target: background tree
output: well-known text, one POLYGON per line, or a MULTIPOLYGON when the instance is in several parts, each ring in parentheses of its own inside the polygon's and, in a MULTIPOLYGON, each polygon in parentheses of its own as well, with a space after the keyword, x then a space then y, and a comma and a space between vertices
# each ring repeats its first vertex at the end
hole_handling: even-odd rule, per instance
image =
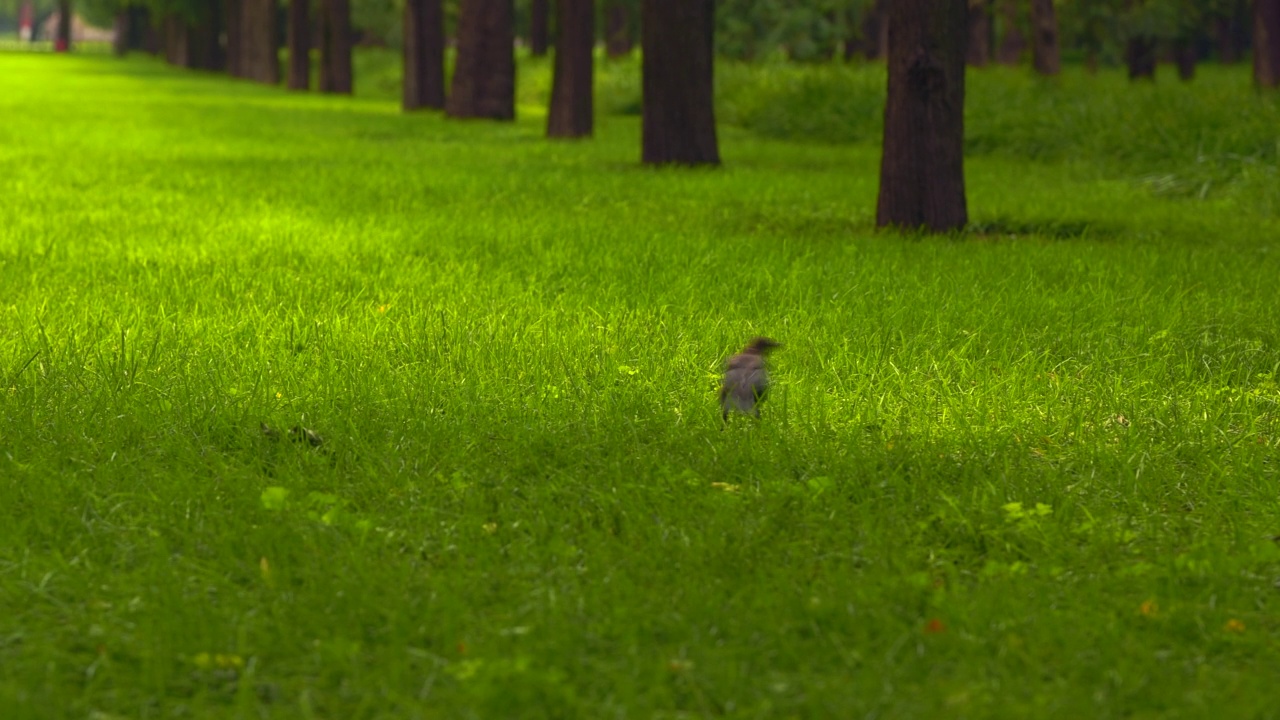
POLYGON ((58 7, 58 19, 55 38, 55 51, 60 52, 69 52, 72 48, 72 37, 71 33, 73 10, 70 0, 59 0, 58 7))
POLYGON ((967 51, 967 62, 970 66, 979 67, 984 67, 990 62, 993 36, 993 19, 989 12, 989 0, 971 0, 969 7, 967 51))
POLYGON ((531 57, 543 57, 547 54, 549 42, 550 10, 550 0, 530 0, 529 11, 529 45, 531 57))
POLYGON ((349 0, 322 0, 320 31, 320 65, 319 90, 326 93, 351 94, 353 90, 352 44, 351 8, 349 0))
POLYGON ((641 0, 642 81, 642 162, 649 164, 678 164, 687 165, 720 164, 713 106, 714 0, 641 0))
POLYGON ((876 225, 944 232, 964 227, 968 223, 963 170, 963 126, 967 0, 895 0, 890 6, 888 93, 885 109, 884 136, 876 225))
POLYGON ((1060 73, 1061 67, 1058 23, 1054 7, 1054 0, 1031 0, 1033 67, 1038 74, 1054 77, 1060 73))
POLYGON ((635 34, 634 21, 638 14, 635 5, 635 0, 605 0, 604 5, 605 20, 604 25, 604 30, 606 57, 612 59, 618 59, 628 56, 632 51, 635 41, 635 34))
POLYGON ((1254 28, 1254 79, 1259 88, 1275 88, 1280 82, 1280 0, 1254 0, 1253 24, 1254 28))
POLYGON ((453 80, 446 106, 446 114, 452 117, 510 120, 515 118, 514 10, 512 0, 461 0, 457 29, 457 50, 453 80))
POLYGON ((1028 43, 1023 26, 1024 17, 1018 0, 998 0, 1000 24, 999 33, 1001 38, 997 51, 997 62, 1006 65, 1015 65, 1020 64, 1028 43))
POLYGON ((239 75, 248 79, 276 86, 280 79, 277 45, 277 9, 275 0, 239 0, 239 75))
POLYGON ((243 5, 246 0, 223 0, 223 12, 226 31, 225 37, 226 71, 231 77, 244 77, 243 64, 243 52, 241 39, 243 30, 242 18, 243 14, 243 5))
POLYGON ((547 131, 548 137, 573 138, 591 136, 593 129, 593 51, 595 36, 595 0, 558 0, 557 9, 558 35, 555 50, 554 71, 547 131))
POLYGON ((292 90, 309 90, 311 70, 310 61, 311 34, 310 19, 310 0, 289 0, 288 11, 287 41, 289 62, 288 66, 287 87, 292 90))
POLYGON ((441 0, 406 0, 405 5, 403 41, 404 65, 403 96, 403 108, 408 111, 422 108, 443 109, 445 105, 445 41, 444 14, 441 0))

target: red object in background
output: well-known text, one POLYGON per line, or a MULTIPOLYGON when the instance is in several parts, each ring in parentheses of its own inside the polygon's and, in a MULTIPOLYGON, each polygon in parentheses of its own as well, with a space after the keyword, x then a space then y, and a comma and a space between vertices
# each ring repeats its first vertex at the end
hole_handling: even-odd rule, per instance
POLYGON ((34 12, 32 2, 28 1, 23 3, 19 10, 19 38, 23 41, 29 42, 33 37, 34 19, 34 12))
POLYGON ((67 43, 65 39, 60 38, 55 41, 54 48, 55 52, 68 52, 67 43))

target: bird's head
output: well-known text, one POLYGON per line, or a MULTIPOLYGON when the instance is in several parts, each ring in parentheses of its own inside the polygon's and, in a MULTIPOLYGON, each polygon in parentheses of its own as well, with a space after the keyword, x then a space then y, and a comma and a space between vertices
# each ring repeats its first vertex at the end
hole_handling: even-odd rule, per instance
POLYGON ((756 337, 749 342, 743 352, 748 353, 762 355, 766 355, 773 350, 782 346, 781 343, 766 337, 756 337))

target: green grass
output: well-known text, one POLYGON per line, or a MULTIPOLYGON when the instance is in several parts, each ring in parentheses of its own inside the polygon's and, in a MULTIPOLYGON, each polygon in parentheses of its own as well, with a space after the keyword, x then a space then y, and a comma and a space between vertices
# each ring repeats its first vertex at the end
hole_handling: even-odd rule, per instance
MULTIPOLYGON (((503 126, 401 114, 393 100, 300 95, 113 58, 0 55, 0 695, 3 718, 888 717, 1272 717, 1280 657, 1278 448, 1280 228, 1256 194, 1168 195, 1138 181, 1149 165, 984 150, 966 163, 974 234, 942 240, 875 233, 872 224, 878 151, 873 143, 799 144, 725 126, 721 171, 641 170, 635 117, 603 114, 593 142, 547 143, 534 109, 547 65, 524 67, 522 121, 503 126), (787 343, 775 358, 779 385, 762 421, 719 426, 714 384, 720 361, 756 332, 787 343), (310 426, 326 438, 321 451, 261 437, 258 424, 310 426)), ((1252 98, 1241 67, 1185 89, 1162 83, 1145 94, 1252 98)), ((1060 92, 1118 108, 1128 88, 1107 75, 1092 95, 1079 77, 1060 92)), ((1009 104, 1003 124, 1035 121, 1038 105, 1009 104)), ((986 79, 1015 95, 1021 79, 994 73, 986 79)))

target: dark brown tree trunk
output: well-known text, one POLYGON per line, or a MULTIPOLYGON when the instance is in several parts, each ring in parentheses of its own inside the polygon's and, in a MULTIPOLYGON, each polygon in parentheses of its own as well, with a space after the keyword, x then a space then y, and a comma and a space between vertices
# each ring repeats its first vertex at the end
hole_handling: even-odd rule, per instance
POLYGON ((222 10, 217 0, 201 4, 195 25, 189 28, 188 40, 189 44, 188 49, 191 67, 213 71, 221 71, 225 65, 225 59, 220 42, 222 31, 222 10))
POLYGON ((248 0, 224 0, 224 8, 226 35, 225 51, 226 57, 226 70, 229 75, 235 77, 245 77, 243 55, 243 27, 244 3, 248 0))
POLYGON ((1034 70, 1039 74, 1047 76, 1057 76, 1061 70, 1058 23, 1054 7, 1054 0, 1031 0, 1033 63, 1034 70))
POLYGON ((544 57, 548 50, 550 5, 549 0, 530 0, 530 11, 529 44, 531 56, 536 57, 544 57))
POLYGON ((887 53, 889 26, 888 0, 876 0, 866 11, 862 25, 864 55, 867 60, 877 60, 884 59, 887 53))
POLYGON ((1241 51, 1236 26, 1231 18, 1217 18, 1214 22, 1214 31, 1217 41, 1219 62, 1226 64, 1238 63, 1241 58, 1241 51))
POLYGON ((457 29, 457 49, 454 74, 450 93, 446 103, 446 114, 451 117, 511 120, 515 118, 515 78, 513 10, 512 0, 462 0, 457 29))
POLYGON ((287 33, 288 61, 287 88, 291 90, 310 90, 310 64, 310 0, 289 0, 287 33))
POLYGON ((189 30, 184 20, 175 14, 169 14, 164 18, 165 54, 166 61, 171 65, 179 67, 190 67, 189 38, 189 30))
POLYGON ((72 48, 72 39, 71 32, 73 13, 70 0, 59 0, 58 7, 58 20, 56 28, 55 47, 56 52, 69 52, 72 48))
POLYGON ((1026 49, 1028 42, 1020 26, 1020 15, 1017 0, 1001 0, 1000 10, 1002 21, 1002 38, 997 51, 997 62, 1006 65, 1018 65, 1026 49))
POLYGON ((634 44, 634 34, 629 6, 619 0, 613 0, 606 4, 605 35, 606 57, 610 59, 620 59, 631 54, 634 44))
POLYGON ((889 72, 884 127, 884 138, 876 225, 943 232, 963 228, 968 222, 963 170, 963 123, 967 0, 893 0, 890 7, 889 72))
POLYGON ((1130 80, 1154 80, 1157 62, 1156 45, 1155 39, 1148 36, 1137 35, 1130 38, 1127 42, 1125 52, 1125 58, 1128 69, 1128 75, 1130 80))
POLYGON ((1180 38, 1175 40, 1173 49, 1174 59, 1180 80, 1187 81, 1194 79, 1198 56, 1194 41, 1188 38, 1180 38))
POLYGON ((980 0, 969 6, 968 25, 967 62, 970 66, 979 67, 984 67, 990 63, 993 32, 993 20, 988 10, 986 0, 980 0))
POLYGON ((714 0, 641 0, 642 85, 642 162, 648 164, 712 165, 720 163, 713 105, 714 0))
POLYGON ((129 48, 129 41, 131 30, 129 21, 130 15, 128 8, 121 8, 115 13, 113 21, 113 54, 119 57, 125 56, 129 48))
POLYGON ((1275 88, 1280 82, 1280 0, 1254 0, 1253 15, 1253 25, 1254 57, 1253 66, 1255 83, 1260 88, 1275 88))
POLYGON ((241 69, 243 77, 264 84, 275 85, 279 83, 280 77, 277 49, 276 14, 276 0, 241 0, 241 69))
POLYGON ((145 23, 141 29, 141 49, 146 52, 152 55, 159 55, 163 48, 163 44, 161 34, 158 30, 155 23, 151 21, 151 17, 148 10, 145 23))
POLYGON ((441 0, 406 0, 404 26, 404 67, 403 108, 408 111, 422 108, 443 109, 445 105, 444 53, 445 49, 444 20, 441 0))
POLYGON ((319 90, 326 93, 349 94, 353 92, 352 48, 352 32, 349 0, 323 0, 320 39, 320 65, 319 90))
POLYGON ((590 136, 593 131, 593 51, 595 36, 595 0, 558 0, 557 12, 558 32, 555 54, 552 92, 548 118, 547 135, 554 138, 577 138, 590 136))

